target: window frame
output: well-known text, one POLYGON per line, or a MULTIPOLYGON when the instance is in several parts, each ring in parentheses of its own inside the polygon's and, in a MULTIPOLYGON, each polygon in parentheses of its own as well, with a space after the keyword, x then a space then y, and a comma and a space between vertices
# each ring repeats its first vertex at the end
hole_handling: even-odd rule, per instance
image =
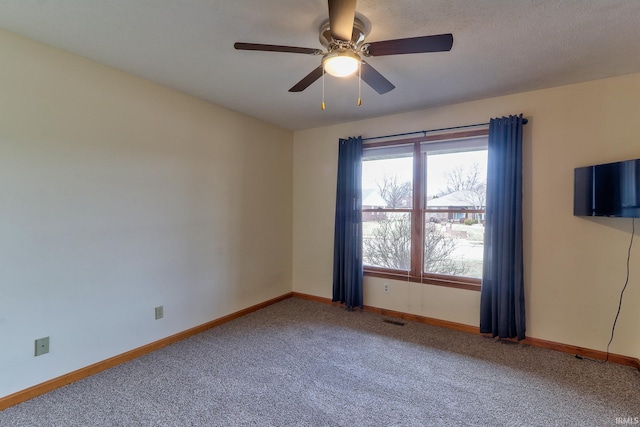
POLYGON ((362 212, 380 213, 385 212, 406 212, 411 214, 411 270, 399 270, 363 265, 364 276, 421 283, 439 286, 478 291, 481 287, 481 279, 458 276, 453 276, 424 272, 424 245, 423 224, 426 213, 442 213, 446 212, 461 213, 485 213, 484 209, 427 209, 424 188, 426 184, 426 170, 424 162, 427 153, 422 148, 422 144, 476 137, 488 137, 488 128, 439 134, 405 139, 366 143, 364 145, 364 150, 377 148, 413 145, 413 199, 412 208, 403 209, 399 208, 384 208, 362 209, 362 212))

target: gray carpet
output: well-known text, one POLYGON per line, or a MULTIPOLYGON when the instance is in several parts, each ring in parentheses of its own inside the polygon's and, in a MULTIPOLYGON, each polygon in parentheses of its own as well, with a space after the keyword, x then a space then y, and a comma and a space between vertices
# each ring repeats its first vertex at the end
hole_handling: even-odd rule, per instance
POLYGON ((427 425, 530 426, 570 425, 589 426, 616 425, 616 418, 640 417, 640 373, 636 369, 608 363, 598 364, 557 352, 521 345, 500 343, 484 337, 411 322, 401 326, 385 323, 382 317, 298 299, 289 299, 132 361, 0 412, 0 426, 290 426, 423 426, 427 425))

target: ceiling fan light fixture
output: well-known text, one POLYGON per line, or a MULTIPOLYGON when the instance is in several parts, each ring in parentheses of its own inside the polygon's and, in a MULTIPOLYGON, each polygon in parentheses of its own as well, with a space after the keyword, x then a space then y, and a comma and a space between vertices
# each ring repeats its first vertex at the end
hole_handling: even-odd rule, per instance
POLYGON ((347 77, 355 73, 360 65, 362 59, 356 53, 350 50, 335 50, 325 55, 322 62, 322 65, 325 71, 329 74, 336 77, 347 77))
POLYGON ((381 95, 393 90, 395 86, 376 70, 369 62, 368 58, 382 56, 435 52, 446 52, 451 50, 453 45, 453 35, 449 33, 370 42, 365 41, 372 26, 367 19, 356 12, 356 0, 327 0, 329 19, 325 20, 319 28, 319 41, 325 50, 302 47, 279 45, 238 42, 233 47, 238 50, 292 53, 322 56, 322 62, 291 88, 289 92, 302 92, 319 79, 322 79, 324 88, 324 77, 325 73, 340 77, 347 77, 359 71, 359 87, 362 80, 381 95), (361 61, 363 57, 367 58, 366 62, 361 61))

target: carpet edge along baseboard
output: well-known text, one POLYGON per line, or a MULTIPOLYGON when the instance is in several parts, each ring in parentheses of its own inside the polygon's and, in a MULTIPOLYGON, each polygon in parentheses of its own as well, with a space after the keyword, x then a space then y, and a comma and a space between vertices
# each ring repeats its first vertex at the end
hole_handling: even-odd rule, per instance
MULTIPOLYGON (((28 388, 0 398, 0 411, 56 389, 157 350, 217 326, 292 297, 302 299, 339 306, 341 304, 332 302, 331 299, 297 292, 291 292, 238 311, 192 328, 115 356, 28 388)), ((475 334, 480 334, 478 327, 459 323, 370 306, 365 306, 364 311, 385 316, 402 319, 475 334)), ((606 359, 606 352, 534 338, 528 337, 518 343, 534 346, 594 359, 602 360, 606 359)), ((616 354, 609 354, 608 360, 614 363, 630 366, 640 369, 640 359, 616 354)))
POLYGON ((292 292, 285 294, 227 315, 145 345, 71 372, 1 398, 0 399, 0 411, 56 389, 88 377, 115 366, 137 358, 217 326, 292 297, 292 292))
MULTIPOLYGON (((457 330, 474 334, 480 334, 479 326, 475 326, 422 316, 381 308, 364 305, 364 311, 386 316, 457 330)), ((508 341, 516 342, 520 344, 533 346, 576 355, 583 357, 605 361, 607 353, 602 351, 535 338, 528 337, 520 341, 513 339, 502 339, 508 341)), ((627 356, 609 353, 608 361, 619 364, 634 367, 640 370, 640 359, 627 356)), ((293 292, 292 296, 298 298, 339 306, 340 304, 332 301, 328 298, 320 297, 301 293, 293 292)), ((481 334, 482 335, 490 337, 490 335, 485 334, 481 334)))

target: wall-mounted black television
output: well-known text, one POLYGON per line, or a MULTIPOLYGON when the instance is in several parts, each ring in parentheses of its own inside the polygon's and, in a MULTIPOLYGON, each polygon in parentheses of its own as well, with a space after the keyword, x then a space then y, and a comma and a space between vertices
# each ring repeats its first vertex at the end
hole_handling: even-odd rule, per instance
POLYGON ((640 159, 576 168, 574 176, 574 215, 582 216, 632 217, 636 218, 640 217, 640 159))

